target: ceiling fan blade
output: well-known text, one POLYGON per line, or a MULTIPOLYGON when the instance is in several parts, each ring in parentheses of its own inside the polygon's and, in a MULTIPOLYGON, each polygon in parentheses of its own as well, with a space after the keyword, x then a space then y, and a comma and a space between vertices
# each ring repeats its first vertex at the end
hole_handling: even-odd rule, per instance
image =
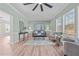
POLYGON ((41 3, 40 5, 41 11, 43 11, 43 7, 41 3))
POLYGON ((45 5, 49 7, 50 8, 54 7, 46 3, 42 3, 45 5))
POLYGON ((23 3, 23 5, 27 5, 32 4, 34 3, 23 3))
POLYGON ((35 4, 37 5, 32 9, 34 11, 37 7, 39 4, 35 4))

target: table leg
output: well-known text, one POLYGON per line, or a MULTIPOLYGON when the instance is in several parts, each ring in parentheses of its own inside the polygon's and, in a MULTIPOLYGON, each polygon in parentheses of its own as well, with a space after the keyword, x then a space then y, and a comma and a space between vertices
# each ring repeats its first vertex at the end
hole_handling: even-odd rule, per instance
POLYGON ((23 42, 25 39, 25 33, 23 36, 23 42))
POLYGON ((20 33, 19 35, 19 42, 20 40, 20 33))

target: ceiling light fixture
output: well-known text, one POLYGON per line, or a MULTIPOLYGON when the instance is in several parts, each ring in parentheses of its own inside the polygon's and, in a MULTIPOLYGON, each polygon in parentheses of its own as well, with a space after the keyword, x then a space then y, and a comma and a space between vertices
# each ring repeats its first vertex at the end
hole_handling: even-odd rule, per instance
MULTIPOLYGON (((47 3, 36 3, 36 4, 32 10, 33 12, 38 6, 39 4, 40 6, 41 11, 44 11, 43 5, 48 6, 46 7, 52 8, 53 6, 47 3)), ((23 3, 23 5, 28 5, 33 4, 35 3, 23 3)))
POLYGON ((41 4, 43 3, 39 3, 37 4, 41 4))

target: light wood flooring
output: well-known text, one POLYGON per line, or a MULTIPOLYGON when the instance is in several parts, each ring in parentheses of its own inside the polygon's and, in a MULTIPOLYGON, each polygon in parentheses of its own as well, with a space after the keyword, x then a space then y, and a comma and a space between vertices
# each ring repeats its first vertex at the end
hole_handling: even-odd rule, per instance
POLYGON ((60 47, 53 45, 36 45, 38 46, 30 45, 26 45, 25 46, 24 41, 22 41, 13 45, 11 45, 9 41, 11 39, 7 38, 0 38, 0 56, 63 56, 64 55, 63 50, 63 46, 58 46, 60 47))

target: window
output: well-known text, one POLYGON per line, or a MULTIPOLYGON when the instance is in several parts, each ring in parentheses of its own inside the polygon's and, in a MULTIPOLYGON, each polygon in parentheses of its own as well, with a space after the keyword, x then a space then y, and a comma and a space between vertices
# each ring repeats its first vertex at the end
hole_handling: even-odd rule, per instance
POLYGON ((10 24, 5 24, 5 32, 8 33, 10 32, 10 24))
POLYGON ((56 19, 56 32, 62 32, 62 17, 58 17, 60 18, 56 19))
POLYGON ((4 23, 0 23, 0 34, 5 33, 9 33, 10 31, 10 24, 4 23))
POLYGON ((44 30, 44 24, 35 24, 35 30, 44 30))
POLYGON ((69 36, 70 37, 74 37, 75 35, 75 9, 70 10, 68 13, 67 12, 64 16, 64 30, 65 34, 69 36))
POLYGON ((49 31, 49 25, 46 25, 46 31, 49 31))

